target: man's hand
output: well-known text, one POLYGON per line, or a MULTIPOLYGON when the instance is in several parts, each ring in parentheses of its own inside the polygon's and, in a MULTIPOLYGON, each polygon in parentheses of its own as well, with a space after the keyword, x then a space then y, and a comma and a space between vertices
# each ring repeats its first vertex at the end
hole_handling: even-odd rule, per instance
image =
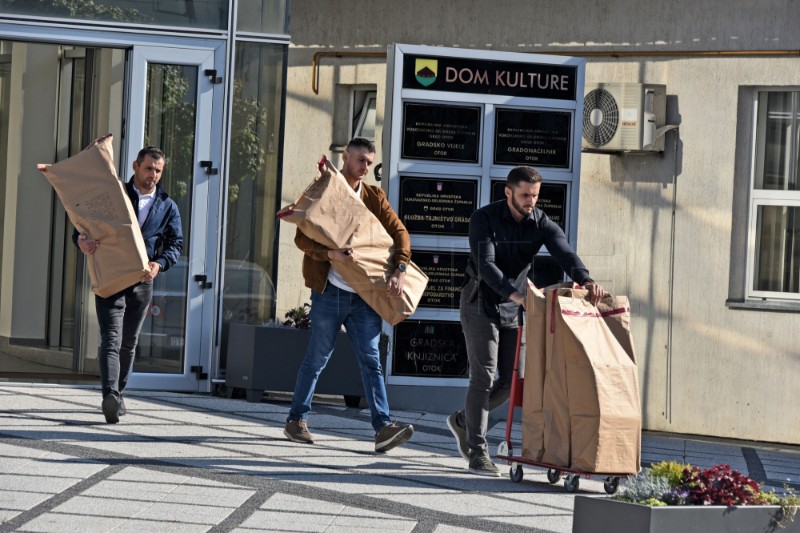
POLYGON ((389 279, 387 285, 387 296, 390 298, 397 298, 401 296, 403 291, 404 284, 405 272, 403 272, 397 268, 389 279))
POLYGON ((338 261, 341 262, 349 262, 351 263, 355 261, 356 257, 355 251, 351 248, 343 248, 345 249, 333 250, 329 250, 327 253, 328 259, 332 262, 338 261))
POLYGON ((156 262, 149 262, 150 271, 142 277, 141 281, 149 281, 154 279, 159 273, 161 269, 161 265, 156 262))
POLYGON ((526 298, 520 293, 516 291, 509 296, 509 300, 510 300, 516 304, 525 308, 526 302, 526 298))
POLYGON ((92 239, 85 233, 81 233, 78 237, 77 241, 80 249, 84 254, 89 255, 95 253, 96 249, 101 244, 99 240, 92 239))
POLYGON ((583 286, 588 292, 589 300, 592 305, 596 306, 603 297, 607 294, 601 285, 597 283, 592 281, 593 282, 586 282, 583 286))

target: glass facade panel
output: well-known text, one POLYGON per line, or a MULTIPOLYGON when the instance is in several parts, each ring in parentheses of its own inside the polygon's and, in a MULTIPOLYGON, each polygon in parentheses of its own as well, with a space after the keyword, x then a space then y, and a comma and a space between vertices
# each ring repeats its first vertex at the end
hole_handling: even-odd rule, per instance
POLYGON ((157 276, 153 284, 153 301, 143 326, 134 367, 136 372, 167 373, 183 373, 184 341, 186 321, 186 296, 189 272, 187 257, 190 246, 190 228, 193 191, 193 181, 198 67, 152 63, 148 65, 145 132, 145 144, 157 146, 163 150, 167 160, 160 184, 175 202, 180 212, 184 237, 182 254, 175 265, 165 273, 157 276))
POLYGON ((88 281, 83 281, 82 256, 72 242, 73 228, 54 190, 35 169, 35 163, 60 161, 78 152, 101 133, 111 132, 120 139, 125 50, 0 40, 0 216, 0 271, 3 277, 0 281, 0 332, 0 373, 41 373, 78 376, 74 371, 97 372, 94 318, 94 299, 88 289, 88 281), (83 352, 79 351, 82 337, 85 341, 83 352))
POLYGON ((276 214, 278 199, 280 136, 284 75, 285 45, 239 42, 236 48, 234 89, 232 115, 229 186, 227 201, 226 250, 224 282, 222 290, 222 312, 223 324, 232 322, 258 324, 273 318, 275 293, 273 279, 275 258, 276 214))
POLYGON ((239 0, 237 14, 237 31, 267 34, 288 34, 288 0, 239 0))
POLYGON ((205 0, 201 1, 189 0, 93 0, 89 1, 59 0, 0 0, 0 14, 22 15, 68 19, 72 22, 76 19, 95 21, 144 24, 148 25, 169 26, 223 30, 228 28, 228 8, 229 0, 205 0))

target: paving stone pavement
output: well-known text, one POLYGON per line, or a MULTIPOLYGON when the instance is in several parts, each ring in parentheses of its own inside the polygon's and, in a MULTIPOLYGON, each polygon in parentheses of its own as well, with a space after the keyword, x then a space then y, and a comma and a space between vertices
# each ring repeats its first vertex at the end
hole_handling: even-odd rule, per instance
MULTIPOLYGON (((376 455, 368 411, 317 402, 309 424, 317 439, 313 446, 288 442, 282 434, 288 404, 280 401, 255 403, 206 395, 142 391, 126 393, 127 413, 116 426, 103 422, 98 388, 38 384, 0 383, 0 532, 104 532, 229 532, 282 531, 355 532, 362 531, 447 533, 469 531, 512 532, 520 531, 571 532, 574 494, 547 482, 545 470, 525 465, 523 481, 513 483, 504 464, 502 478, 485 478, 468 474, 441 413, 394 412, 399 422, 415 424, 416 433, 406 446, 376 455)), ((680 435, 644 433, 642 441, 642 464, 671 458, 704 467, 724 462, 767 485, 781 489, 785 483, 800 490, 800 447, 705 439, 680 435)), ((602 478, 581 479, 578 494, 605 495, 602 478)), ((489 434, 493 452, 505 436, 506 422, 495 423, 489 434)), ((519 445, 520 429, 516 422, 512 427, 512 444, 519 445)))

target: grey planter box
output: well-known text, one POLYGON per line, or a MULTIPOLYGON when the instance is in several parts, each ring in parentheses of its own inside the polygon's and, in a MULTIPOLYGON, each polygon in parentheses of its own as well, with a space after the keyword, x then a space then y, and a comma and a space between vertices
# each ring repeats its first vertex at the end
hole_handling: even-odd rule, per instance
MULTIPOLYGON (((293 392, 299 367, 305 355, 310 336, 310 330, 240 324, 230 324, 228 335, 226 371, 226 387, 245 389, 247 401, 254 402, 261 401, 264 391, 293 392)), ((336 342, 333 354, 318 380, 315 393, 322 394, 343 395, 350 405, 357 404, 364 393, 359 365, 345 332, 341 332, 336 342)))
POLYGON ((653 507, 614 500, 607 497, 575 496, 572 533, 626 532, 647 533, 750 533, 771 532, 800 533, 800 517, 789 523, 782 529, 773 521, 781 516, 781 508, 777 506, 681 506, 653 507))

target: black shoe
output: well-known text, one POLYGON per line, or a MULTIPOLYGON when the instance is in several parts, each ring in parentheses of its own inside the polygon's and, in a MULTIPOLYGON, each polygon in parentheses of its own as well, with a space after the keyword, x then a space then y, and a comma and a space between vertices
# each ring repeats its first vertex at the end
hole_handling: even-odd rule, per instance
POLYGON ((118 416, 123 416, 127 414, 127 412, 126 407, 124 402, 124 398, 120 396, 119 401, 119 406, 117 412, 118 416))
POLYGON ((108 394, 103 398, 102 405, 102 409, 107 423, 114 424, 119 422, 119 412, 120 400, 115 394, 108 394))
POLYGON ((496 465, 491 460, 488 452, 481 450, 471 452, 468 470, 470 473, 483 476, 496 477, 500 477, 500 472, 496 465))
POLYGON ((460 412, 456 411, 447 418, 446 421, 448 426, 456 440, 458 450, 463 459, 469 460, 469 447, 467 443, 466 428, 458 423, 458 416, 460 412))

